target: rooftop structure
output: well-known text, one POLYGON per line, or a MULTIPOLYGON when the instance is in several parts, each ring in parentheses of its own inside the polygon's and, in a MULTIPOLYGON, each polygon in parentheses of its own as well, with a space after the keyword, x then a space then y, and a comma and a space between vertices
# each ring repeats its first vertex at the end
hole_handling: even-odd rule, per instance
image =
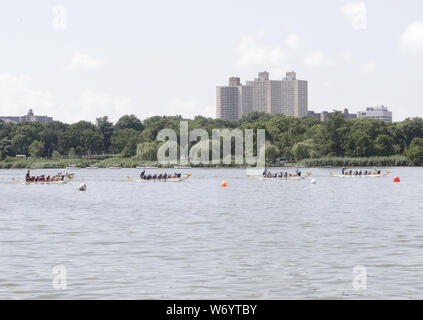
POLYGON ((7 123, 9 122, 16 123, 28 121, 29 122, 41 122, 45 123, 52 122, 53 118, 51 117, 34 115, 33 109, 29 109, 28 113, 26 115, 22 116, 0 116, 0 121, 6 122, 7 123))

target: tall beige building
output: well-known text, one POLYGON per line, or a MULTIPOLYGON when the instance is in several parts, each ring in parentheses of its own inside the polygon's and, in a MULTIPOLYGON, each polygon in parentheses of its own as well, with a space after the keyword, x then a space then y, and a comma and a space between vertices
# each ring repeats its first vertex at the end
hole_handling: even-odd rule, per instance
POLYGON ((302 117, 308 115, 308 104, 307 81, 297 80, 295 72, 288 72, 283 80, 270 80, 268 72, 264 71, 259 73, 257 78, 252 81, 247 81, 246 85, 242 85, 239 78, 230 78, 228 86, 217 87, 217 118, 221 118, 227 120, 233 120, 236 113, 236 120, 253 111, 265 112, 271 114, 284 114, 289 116, 302 117))
POLYGON ((281 82, 282 92, 281 90, 282 103, 281 108, 283 114, 291 116, 299 117, 303 117, 308 115, 308 82, 304 80, 296 80, 296 74, 294 71, 286 73, 286 77, 281 82))

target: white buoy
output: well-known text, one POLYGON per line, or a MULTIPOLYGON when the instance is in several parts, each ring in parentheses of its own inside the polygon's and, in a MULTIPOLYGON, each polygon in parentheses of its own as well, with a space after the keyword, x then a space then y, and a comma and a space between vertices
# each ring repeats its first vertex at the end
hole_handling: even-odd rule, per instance
POLYGON ((79 191, 86 191, 87 187, 85 183, 81 183, 78 188, 79 191))
POLYGON ((312 184, 316 184, 318 182, 314 179, 312 179, 310 183, 312 184))

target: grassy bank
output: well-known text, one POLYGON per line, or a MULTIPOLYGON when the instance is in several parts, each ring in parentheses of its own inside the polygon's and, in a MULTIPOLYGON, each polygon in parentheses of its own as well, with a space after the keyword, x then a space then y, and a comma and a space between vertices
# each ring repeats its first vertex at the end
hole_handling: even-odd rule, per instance
POLYGON ((100 168, 109 168, 116 165, 120 165, 124 168, 135 168, 138 166, 157 166, 157 162, 145 161, 142 162, 136 159, 132 158, 109 158, 111 159, 106 159, 98 162, 94 164, 96 166, 100 168))
POLYGON ((0 169, 49 169, 53 168, 62 169, 72 165, 75 165, 81 168, 85 168, 90 166, 94 166, 100 168, 108 168, 120 164, 124 168, 135 168, 138 166, 157 166, 157 162, 145 161, 141 162, 138 160, 131 158, 113 158, 102 160, 70 159, 18 159, 10 158, 6 160, 0 161, 0 169))
POLYGON ((95 162, 94 160, 72 159, 15 159, 9 160, 0 161, 0 169, 42 169, 57 168, 62 169, 68 166, 72 165, 76 165, 81 167, 85 167, 89 166, 95 162))
MULTIPOLYGON (((108 168, 116 165, 120 165, 124 168, 135 168, 138 166, 160 166, 157 162, 147 161, 140 161, 134 158, 111 158, 103 160, 67 159, 16 159, 10 158, 0 162, 0 169, 46 169, 55 168, 62 169, 71 165, 75 165, 82 168, 93 166, 100 168, 108 168)), ((287 164, 284 166, 324 167, 330 166, 335 167, 340 167, 344 166, 351 167, 382 167, 409 166, 410 162, 405 156, 399 155, 386 157, 353 158, 343 157, 326 157, 314 159, 305 159, 293 164, 287 164)), ((219 167, 246 167, 237 165, 222 165, 219 167)))
POLYGON ((382 157, 354 158, 344 157, 326 157, 315 159, 306 159, 302 160, 297 163, 298 166, 313 167, 324 167, 328 166, 339 167, 345 166, 350 167, 374 167, 372 166, 381 167, 408 166, 411 165, 409 161, 406 156, 400 155, 394 155, 396 156, 382 157))

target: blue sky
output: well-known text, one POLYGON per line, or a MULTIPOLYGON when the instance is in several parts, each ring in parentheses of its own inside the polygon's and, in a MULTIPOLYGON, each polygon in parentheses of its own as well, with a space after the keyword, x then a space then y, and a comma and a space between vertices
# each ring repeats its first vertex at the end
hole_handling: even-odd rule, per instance
POLYGON ((293 69, 299 78, 309 80, 309 109, 317 111, 339 109, 346 107, 355 112, 369 106, 386 105, 394 112, 394 121, 400 121, 406 117, 423 116, 421 75, 423 70, 423 2, 416 0, 402 1, 386 0, 358 1, 312 0, 286 1, 132 1, 28 1, 3 2, 0 6, 0 115, 22 115, 31 107, 39 114, 47 114, 65 122, 74 122, 81 119, 94 121, 96 117, 107 115, 115 121, 123 114, 132 113, 143 119, 152 115, 215 116, 215 86, 226 84, 229 76, 240 76, 242 82, 253 79, 259 71, 268 70, 272 79, 281 79, 286 71, 293 69))

